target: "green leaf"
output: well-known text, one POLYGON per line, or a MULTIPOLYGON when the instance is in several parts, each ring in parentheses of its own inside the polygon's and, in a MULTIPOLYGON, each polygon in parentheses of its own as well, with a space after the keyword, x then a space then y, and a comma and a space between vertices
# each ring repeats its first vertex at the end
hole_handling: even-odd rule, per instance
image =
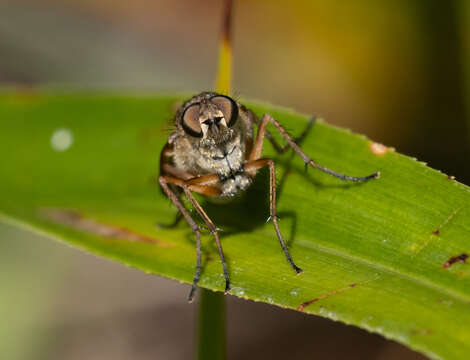
MULTIPOLYGON (((470 270, 463 255, 450 265, 449 259, 470 252, 470 189, 419 162, 386 148, 376 148, 365 138, 319 121, 303 142, 303 149, 322 165, 351 175, 362 176, 380 169, 382 178, 360 184, 346 183, 311 169, 306 173, 301 159, 291 153, 277 157, 269 143, 265 147, 265 155, 275 158, 279 185, 278 207, 281 229, 289 243, 293 259, 306 271, 298 277, 289 266, 281 250, 271 223, 265 223, 269 213, 267 204, 268 186, 266 172, 261 172, 245 197, 235 203, 220 205, 203 202, 204 207, 219 227, 223 228, 222 243, 227 257, 234 295, 323 316, 367 329, 403 343, 434 358, 464 359, 470 351, 470 270)), ((194 239, 188 226, 182 223, 173 229, 158 228, 155 223, 170 224, 177 211, 161 193, 156 182, 159 154, 169 133, 174 105, 181 97, 123 97, 112 95, 45 94, 8 92, 0 95, 0 150, 3 158, 0 170, 0 208, 1 218, 145 271, 188 283, 192 281, 195 262, 194 239)), ((224 289, 224 278, 213 240, 208 233, 203 236, 204 266, 200 286, 219 291, 224 289)), ((257 113, 269 112, 297 136, 303 129, 308 118, 285 109, 265 105, 252 105, 257 113)))

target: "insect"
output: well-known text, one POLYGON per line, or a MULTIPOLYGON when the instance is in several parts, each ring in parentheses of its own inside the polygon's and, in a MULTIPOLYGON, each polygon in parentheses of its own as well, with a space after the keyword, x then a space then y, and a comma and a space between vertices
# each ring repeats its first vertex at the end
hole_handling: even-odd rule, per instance
POLYGON ((230 291, 230 281, 219 236, 219 230, 193 195, 194 192, 216 199, 230 200, 248 188, 259 170, 264 167, 269 167, 270 189, 270 219, 273 223, 276 234, 288 262, 297 274, 303 271, 293 260, 283 239, 279 226, 276 211, 276 184, 275 165, 272 159, 262 157, 262 151, 265 138, 269 140, 277 151, 281 153, 290 147, 302 158, 306 166, 310 166, 340 179, 361 182, 379 177, 379 172, 363 177, 353 177, 333 171, 316 163, 302 151, 298 144, 314 121, 312 118, 307 128, 299 138, 293 139, 273 117, 267 114, 258 119, 254 113, 231 97, 213 92, 202 92, 186 101, 175 113, 175 130, 170 136, 161 153, 159 182, 163 191, 173 203, 190 226, 196 238, 196 266, 192 287, 187 300, 192 301, 199 280, 201 269, 201 228, 194 220, 181 201, 181 195, 184 194, 208 228, 215 239, 225 278, 225 292, 230 291), (280 146, 266 127, 270 122, 288 143, 284 147, 280 146), (254 138, 254 127, 258 132, 254 138))

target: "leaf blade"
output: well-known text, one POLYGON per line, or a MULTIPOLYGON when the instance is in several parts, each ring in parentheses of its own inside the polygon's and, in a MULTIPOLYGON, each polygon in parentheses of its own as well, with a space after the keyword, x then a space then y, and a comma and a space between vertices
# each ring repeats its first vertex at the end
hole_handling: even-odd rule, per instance
MULTIPOLYGON (((295 309, 304 304, 303 311, 328 317, 365 328, 401 342, 434 358, 461 358, 469 349, 470 331, 465 325, 470 319, 467 309, 470 298, 469 270, 465 264, 456 263, 445 270, 442 266, 449 258, 469 251, 469 188, 420 163, 390 150, 380 156, 371 151, 371 143, 363 137, 319 122, 305 140, 303 148, 321 164, 352 175, 364 175, 380 169, 383 177, 366 184, 350 185, 316 172, 304 173, 302 161, 289 155, 277 157, 268 145, 264 154, 275 157, 280 188, 278 209, 281 217, 281 229, 290 241, 292 257, 306 272, 299 276, 294 275, 283 256, 271 225, 263 222, 268 218, 266 173, 261 174, 246 197, 237 203, 223 206, 205 203, 206 209, 226 231, 222 235, 224 249, 227 256, 235 295, 295 309)), ((195 250, 190 230, 183 225, 173 229, 157 229, 155 221, 170 223, 176 211, 159 192, 155 181, 158 153, 167 138, 167 119, 171 119, 172 105, 177 97, 135 97, 38 94, 30 97, 8 93, 0 96, 0 118, 5 119, 0 137, 0 151, 8 155, 7 166, 0 167, 0 185, 2 189, 0 212, 5 217, 26 223, 74 245, 138 268, 188 283, 192 281, 195 250), (50 144, 52 133, 65 127, 74 134, 74 143, 64 152, 53 151, 50 144), (73 217, 67 221, 52 221, 50 216, 55 210, 73 217)), ((203 251, 214 259, 206 261, 200 286, 223 291, 223 275, 210 236, 206 234, 203 240, 203 251)), ((261 104, 252 104, 257 113, 269 112, 293 130, 293 135, 300 132, 308 118, 288 110, 261 104)))

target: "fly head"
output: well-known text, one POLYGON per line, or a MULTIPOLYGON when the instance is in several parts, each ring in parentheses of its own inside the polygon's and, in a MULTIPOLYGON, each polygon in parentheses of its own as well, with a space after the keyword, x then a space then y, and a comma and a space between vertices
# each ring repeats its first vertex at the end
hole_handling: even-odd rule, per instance
POLYGON ((239 108, 237 103, 231 98, 227 96, 215 93, 206 92, 195 96, 186 102, 176 114, 177 125, 191 141, 204 147, 220 145, 232 139, 240 129, 237 125, 237 121, 239 116, 239 108))

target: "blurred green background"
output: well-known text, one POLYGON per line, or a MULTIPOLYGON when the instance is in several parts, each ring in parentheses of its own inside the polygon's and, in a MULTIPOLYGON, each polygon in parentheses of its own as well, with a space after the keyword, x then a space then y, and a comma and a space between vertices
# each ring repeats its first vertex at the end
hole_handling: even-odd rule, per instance
MULTIPOLYGON (((468 86, 470 82, 469 3, 462 0, 385 0, 327 1, 235 0, 234 27, 234 91, 238 96, 263 100, 325 117, 328 122, 351 129, 417 158, 470 185, 469 107, 468 86)), ((145 274, 69 248, 36 235, 20 231, 8 225, 0 225, 0 359, 191 359, 194 346, 195 306, 186 304, 187 286, 145 274)), ((199 91, 212 88, 215 75, 222 1, 218 0, 133 0, 0 0, 0 86, 30 91, 43 86, 59 89, 107 89, 124 93, 151 93, 161 91, 199 91)), ((331 321, 229 297, 228 303, 229 333, 228 344, 229 358, 309 359, 313 357, 327 359, 421 359, 425 358, 376 335, 331 321)))

